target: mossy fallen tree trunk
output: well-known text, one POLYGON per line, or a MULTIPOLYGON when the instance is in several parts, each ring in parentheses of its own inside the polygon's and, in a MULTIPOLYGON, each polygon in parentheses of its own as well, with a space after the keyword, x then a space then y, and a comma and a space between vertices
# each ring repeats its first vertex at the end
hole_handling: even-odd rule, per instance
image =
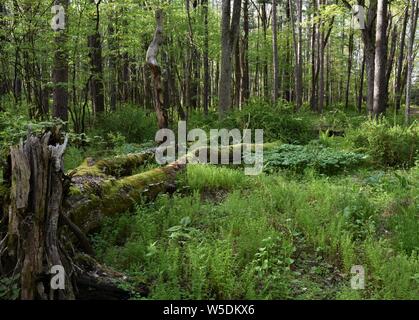
POLYGON ((121 156, 117 156, 109 159, 104 159, 95 161, 91 158, 85 159, 81 165, 72 171, 71 171, 70 175, 73 177, 89 175, 92 176, 111 176, 118 177, 127 176, 131 175, 134 170, 139 167, 151 161, 153 161, 155 149, 151 149, 137 154, 130 154, 121 156))
MULTIPOLYGON (((133 154, 111 159, 96 162, 91 159, 85 160, 81 166, 72 171, 70 191, 65 200, 64 209, 66 215, 85 233, 89 233, 99 229, 105 217, 110 217, 128 210, 136 203, 143 200, 153 200, 159 193, 176 191, 176 175, 186 168, 186 164, 190 162, 201 153, 205 154, 206 158, 220 160, 224 151, 227 156, 227 164, 233 164, 235 159, 234 154, 240 154, 244 146, 250 151, 255 151, 255 145, 237 144, 218 148, 202 147, 195 150, 168 165, 130 176, 116 177, 105 173, 114 173, 128 172, 152 160, 155 150, 139 154, 133 154)), ((274 147, 276 143, 262 145, 264 150, 274 147)))
MULTIPOLYGON (((202 153, 209 159, 227 159, 227 164, 233 164, 244 146, 249 152, 255 149, 256 145, 237 145, 218 148, 202 147, 166 165, 136 174, 131 174, 136 170, 154 161, 155 150, 97 161, 88 158, 77 168, 65 176, 63 169, 63 156, 67 142, 63 140, 59 132, 47 132, 39 136, 29 135, 24 143, 12 148, 9 159, 9 167, 6 171, 6 183, 1 188, 2 199, 5 203, 0 215, 0 277, 14 277, 18 275, 21 299, 67 299, 82 298, 124 299, 129 297, 129 293, 117 286, 125 277, 99 264, 94 258, 94 253, 86 235, 99 229, 105 217, 111 217, 129 210, 132 206, 141 201, 154 199, 159 193, 176 191, 176 176, 184 170, 189 162, 202 153), (63 289, 50 288, 51 270, 55 266, 62 266, 65 271, 65 284, 63 289)), ((263 149, 267 149, 274 145, 266 144, 263 149)))
POLYGON ((131 208, 134 204, 142 199, 153 199, 160 193, 175 189, 176 174, 185 168, 185 164, 180 161, 176 161, 166 166, 130 176, 122 177, 118 179, 114 177, 101 174, 96 175, 96 167, 91 173, 86 167, 83 171, 77 170, 77 175, 71 177, 71 186, 68 195, 65 200, 64 207, 65 214, 85 233, 89 233, 96 230, 100 227, 104 217, 108 217, 126 211, 131 208))

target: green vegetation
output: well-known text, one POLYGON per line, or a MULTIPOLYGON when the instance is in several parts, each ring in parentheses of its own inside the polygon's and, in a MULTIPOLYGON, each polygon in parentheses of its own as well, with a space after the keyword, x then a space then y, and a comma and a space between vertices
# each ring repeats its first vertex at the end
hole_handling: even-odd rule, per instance
MULTIPOLYGON (((0 0, 0 299, 65 299, 94 297, 150 299, 419 299, 419 88, 417 35, 419 14, 419 0, 268 0, 171 1, 107 0, 0 0), (177 154, 182 154, 181 129, 185 123, 189 130, 237 129, 233 133, 263 129, 263 141, 234 141, 235 145, 199 149, 213 156, 231 155, 244 145, 263 149, 263 169, 259 176, 245 176, 247 163, 200 165, 175 161, 162 166, 155 159, 157 143, 168 143, 177 154), (47 286, 50 264, 59 261, 66 270, 66 289, 58 292, 47 286), (356 291, 351 284, 354 266, 362 266, 365 272, 365 288, 356 291), (155 141, 158 129, 172 129, 177 142, 167 140, 155 141)), ((253 160, 254 154, 246 154, 239 160, 253 160)))
POLYGON ((150 285, 151 291, 149 298, 174 299, 245 299, 294 298, 337 299, 344 298, 387 299, 417 299, 419 295, 418 218, 419 171, 416 166, 411 172, 376 172, 360 171, 352 176, 322 177, 311 171, 302 176, 274 174, 253 178, 244 176, 240 170, 198 165, 189 167, 181 184, 190 187, 172 196, 162 195, 153 204, 139 204, 135 211, 107 221, 101 233, 95 237, 96 249, 104 262, 130 274, 139 281, 150 285), (366 272, 366 291, 355 291, 350 288, 350 267, 357 264, 364 265, 366 272))
MULTIPOLYGON (((265 173, 256 177, 245 176, 242 168, 205 165, 189 165, 186 173, 178 177, 177 191, 172 195, 161 194, 153 203, 139 203, 134 210, 106 220, 103 229, 93 239, 99 258, 105 263, 132 276, 130 286, 146 285, 150 290, 147 299, 419 299, 419 197, 419 172, 416 140, 412 138, 417 132, 417 125, 406 128, 354 118, 347 117, 346 122, 335 129, 348 131, 347 136, 328 136, 327 131, 305 145, 281 144, 265 151, 265 173), (350 285, 351 269, 355 265, 363 265, 366 275, 366 290, 353 290, 350 285), (358 143, 367 127, 369 137, 380 136, 385 132, 398 141, 391 144, 372 138, 361 147, 358 143), (393 162, 381 152, 399 157, 400 162, 393 162), (408 156, 397 150, 411 150, 416 151, 408 156), (409 159, 402 168, 398 165, 403 159, 409 159)), ((316 116, 308 113, 304 117, 310 117, 314 129, 316 116)), ((236 111, 227 121, 234 121, 240 112, 236 111)))

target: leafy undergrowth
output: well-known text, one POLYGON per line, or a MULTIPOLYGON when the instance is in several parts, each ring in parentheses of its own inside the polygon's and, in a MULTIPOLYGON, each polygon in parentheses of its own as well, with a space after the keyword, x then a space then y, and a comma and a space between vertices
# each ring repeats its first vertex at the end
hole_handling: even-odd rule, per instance
POLYGON ((130 287, 146 284, 150 292, 145 298, 134 294, 133 298, 165 299, 419 299, 419 223, 419 170, 417 166, 407 171, 369 171, 361 169, 351 174, 327 177, 310 170, 298 175, 282 172, 254 177, 245 176, 242 170, 192 164, 179 182, 178 194, 159 196, 154 203, 138 204, 135 211, 107 221, 102 231, 94 239, 96 250, 101 260, 117 269, 128 273, 133 280, 130 287), (365 270, 365 290, 351 290, 351 267, 361 264, 365 270))
POLYGON ((309 168, 314 169, 317 173, 332 174, 343 173, 348 170, 361 166, 368 157, 366 155, 359 153, 343 151, 327 147, 317 143, 312 143, 304 146, 285 144, 265 152, 264 157, 265 167, 265 171, 270 172, 280 169, 290 169, 296 172, 301 172, 309 168))

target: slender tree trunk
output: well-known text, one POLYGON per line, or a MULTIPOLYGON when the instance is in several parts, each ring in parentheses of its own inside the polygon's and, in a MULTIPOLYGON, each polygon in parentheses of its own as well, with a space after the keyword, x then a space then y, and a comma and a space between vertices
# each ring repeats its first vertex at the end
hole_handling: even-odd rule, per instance
POLYGON ((235 74, 234 79, 234 107, 235 105, 238 109, 240 105, 240 97, 241 87, 240 89, 241 81, 241 73, 240 54, 241 54, 240 47, 240 41, 236 41, 236 46, 234 52, 234 58, 235 62, 234 73, 235 74))
POLYGON ((278 52, 277 29, 277 24, 278 26, 277 17, 277 4, 276 0, 272 0, 272 30, 273 36, 272 34, 273 56, 273 102, 276 103, 279 95, 279 64, 278 52))
POLYGON ((313 0, 313 11, 314 9, 313 18, 312 28, 311 43, 311 94, 310 103, 312 112, 317 110, 317 83, 316 78, 317 70, 318 66, 316 62, 317 60, 317 24, 315 21, 317 14, 317 0, 313 0))
POLYGON ((93 106, 93 110, 96 115, 105 111, 104 99, 103 71, 101 35, 99 31, 100 19, 100 9, 99 9, 101 1, 92 0, 91 4, 92 3, 96 5, 95 26, 95 32, 88 37, 88 45, 90 50, 91 70, 92 78, 90 84, 90 90, 92 98, 93 106))
POLYGON ((302 1, 300 0, 296 1, 297 9, 296 15, 297 17, 297 32, 295 26, 295 21, 293 9, 293 4, 291 0, 289 1, 291 25, 293 37, 295 66, 294 65, 295 93, 295 110, 297 111, 301 109, 302 103, 302 93, 303 95, 302 80, 302 29, 301 25, 302 21, 302 1))
POLYGON ((249 84, 250 86, 249 75, 248 47, 249 27, 249 15, 248 10, 249 4, 249 0, 244 0, 243 9, 243 28, 244 34, 242 39, 241 52, 241 82, 240 89, 241 87, 240 96, 240 107, 249 99, 250 95, 250 91, 249 84))
POLYGON ((395 106, 396 110, 400 110, 401 106, 402 88, 402 76, 404 57, 405 46, 405 42, 407 26, 409 19, 409 4, 407 4, 403 21, 402 34, 401 32, 400 43, 399 52, 397 66, 397 71, 395 83, 395 106))
POLYGON ((397 40, 398 30, 397 25, 395 25, 392 30, 391 33, 391 44, 388 57, 386 73, 386 88, 385 93, 386 91, 386 96, 385 101, 387 102, 386 107, 386 109, 389 105, 389 100, 388 102, 389 96, 389 86, 392 70, 393 72, 393 65, 394 63, 397 44, 397 40))
POLYGON ((363 94, 364 88, 364 79, 366 60, 366 56, 364 51, 363 56, 363 57, 361 69, 360 84, 358 98, 358 104, 357 102, 358 108, 358 112, 361 113, 362 111, 363 94))
MULTIPOLYGON (((326 37, 323 29, 322 27, 320 31, 319 42, 319 54, 318 58, 319 66, 319 91, 318 95, 319 100, 318 105, 318 112, 322 114, 324 107, 324 56, 326 41, 326 37)), ((324 4, 324 0, 319 0, 319 7, 324 4)))
POLYGON ((231 105, 231 38, 230 20, 231 12, 231 7, 230 0, 222 0, 222 6, 221 29, 221 62, 220 71, 219 94, 219 114, 221 118, 224 117, 225 113, 230 109, 231 105))
POLYGON ((408 52, 408 62, 407 73, 406 96, 406 103, 405 118, 405 122, 408 123, 409 119, 411 100, 411 95, 412 77, 414 65, 414 56, 413 51, 415 40, 417 21, 419 13, 419 2, 416 0, 411 0, 410 28, 410 32, 408 52))
MULTIPOLYGON (((268 60, 265 53, 264 53, 263 58, 263 64, 262 68, 263 74, 263 93, 264 99, 269 99, 269 85, 268 64, 268 60)), ((261 6, 262 13, 261 18, 263 33, 263 38, 265 44, 267 41, 267 36, 268 22, 266 3, 263 2, 261 6)))
POLYGON ((163 41, 163 12, 161 9, 157 9, 155 13, 156 27, 153 39, 149 46, 147 51, 146 58, 147 63, 151 70, 153 78, 154 94, 154 105, 159 127, 161 129, 168 127, 168 119, 167 110, 164 105, 164 101, 163 88, 161 78, 161 72, 160 67, 157 60, 157 56, 159 51, 160 46, 163 41))
POLYGON ((348 60, 347 67, 348 65, 347 72, 346 90, 345 93, 345 110, 347 110, 349 106, 350 83, 352 68, 353 55, 354 47, 354 33, 351 25, 351 28, 349 38, 349 47, 348 60))
POLYGON ((203 60, 204 70, 204 87, 203 101, 204 115, 208 115, 209 106, 210 100, 209 102, 210 90, 210 82, 209 59, 208 55, 209 53, 209 41, 208 18, 208 0, 203 0, 202 4, 203 8, 204 24, 204 49, 203 60))
POLYGON ((117 75, 118 71, 117 70, 117 49, 118 49, 117 45, 115 29, 116 21, 114 12, 109 15, 109 23, 108 27, 109 39, 108 41, 109 45, 109 63, 108 61, 109 67, 110 79, 109 84, 110 106, 111 111, 116 111, 117 101, 118 84, 117 75))

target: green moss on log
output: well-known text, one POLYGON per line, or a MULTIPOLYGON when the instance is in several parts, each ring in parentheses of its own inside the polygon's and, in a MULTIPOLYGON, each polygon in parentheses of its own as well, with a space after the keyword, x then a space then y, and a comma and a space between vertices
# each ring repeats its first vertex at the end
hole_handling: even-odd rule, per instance
POLYGON ((76 177, 79 176, 95 176, 99 177, 110 176, 118 177, 127 176, 132 174, 133 170, 153 160, 154 154, 150 152, 145 152, 147 153, 131 154, 115 157, 113 158, 100 160, 95 162, 93 159, 89 158, 85 159, 82 164, 71 172, 71 175, 76 177))
POLYGON ((73 185, 72 194, 66 200, 66 207, 72 221, 82 229, 86 233, 97 229, 101 224, 104 217, 108 217, 128 210, 136 203, 144 198, 151 199, 155 198, 158 194, 165 191, 169 185, 173 183, 176 176, 176 172, 184 168, 184 164, 174 163, 167 166, 150 170, 146 172, 123 178, 117 180, 113 179, 105 180, 93 194, 90 189, 89 192, 76 192, 73 185))
MULTIPOLYGON (((72 176, 72 184, 65 206, 67 213, 75 224, 79 226, 82 231, 88 233, 99 228, 104 218, 127 211, 136 203, 144 199, 153 199, 160 193, 164 192, 174 183, 177 172, 182 170, 187 165, 182 162, 191 157, 193 153, 197 156, 199 149, 181 159, 166 166, 154 169, 138 174, 117 178, 118 168, 132 168, 140 165, 151 159, 151 154, 137 154, 111 159, 99 161, 93 164, 86 160, 76 171, 72 176)), ((243 144, 239 144, 213 149, 204 146, 202 150, 206 150, 207 154, 215 152, 220 156, 222 150, 228 149, 230 161, 235 150, 242 151, 243 144)), ((263 150, 268 150, 278 146, 279 142, 263 144, 263 150)), ((256 146, 252 144, 248 149, 255 151, 256 146)))

